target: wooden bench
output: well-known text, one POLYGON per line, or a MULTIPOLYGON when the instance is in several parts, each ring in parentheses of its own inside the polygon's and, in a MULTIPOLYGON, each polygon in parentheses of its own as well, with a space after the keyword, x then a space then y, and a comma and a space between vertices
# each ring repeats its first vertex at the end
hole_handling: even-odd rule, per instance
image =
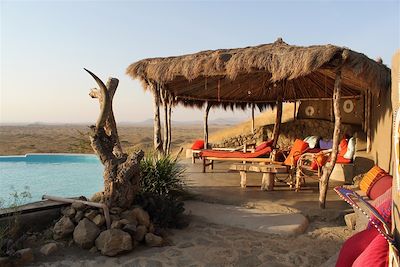
POLYGON ((273 190, 275 178, 277 173, 288 173, 288 167, 281 163, 277 162, 273 164, 263 164, 265 165, 236 163, 230 166, 230 170, 239 171, 240 177, 241 179, 240 184, 242 188, 246 188, 247 178, 247 172, 255 172, 262 173, 261 190, 265 190, 269 191, 273 190))

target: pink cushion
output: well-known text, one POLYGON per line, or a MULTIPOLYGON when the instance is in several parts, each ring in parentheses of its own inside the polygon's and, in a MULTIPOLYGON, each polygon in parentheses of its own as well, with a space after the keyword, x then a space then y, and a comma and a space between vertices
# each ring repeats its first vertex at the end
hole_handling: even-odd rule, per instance
MULTIPOLYGON (((391 225, 392 204, 392 189, 390 188, 380 196, 373 201, 372 205, 378 212, 383 218, 385 222, 389 225, 391 225)), ((371 215, 371 220, 368 224, 368 228, 374 227, 373 224, 380 226, 381 222, 372 214, 371 215)))
POLYGON ((392 187, 393 177, 390 175, 387 175, 383 176, 379 179, 373 181, 368 189, 367 194, 368 197, 373 200, 377 198, 385 192, 390 188, 392 187))
POLYGON ((195 150, 199 150, 204 148, 204 140, 202 140, 198 139, 200 140, 195 140, 195 141, 192 146, 191 149, 195 150))
POLYGON ((359 256, 367 247, 374 238, 379 235, 378 231, 372 228, 371 229, 367 229, 355 234, 346 240, 341 249, 336 263, 336 267, 351 267, 353 263, 359 256))
POLYGON ((264 142, 263 142, 255 148, 255 152, 257 152, 266 148, 267 147, 268 147, 272 146, 273 140, 268 141, 264 142))
POLYGON ((384 267, 388 266, 389 260, 388 261, 389 251, 389 246, 387 240, 380 234, 375 237, 363 252, 357 258, 354 262, 352 266, 355 267, 364 267, 368 266, 379 267, 384 267))

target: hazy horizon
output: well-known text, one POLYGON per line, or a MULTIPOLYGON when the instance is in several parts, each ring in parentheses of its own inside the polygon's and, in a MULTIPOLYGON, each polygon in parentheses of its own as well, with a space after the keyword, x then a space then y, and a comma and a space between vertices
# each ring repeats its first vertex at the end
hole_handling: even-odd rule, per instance
MULTIPOLYGON (((179 55, 212 49, 243 47, 273 42, 280 36, 289 44, 297 45, 332 44, 348 47, 373 59, 381 56, 385 64, 390 67, 392 55, 399 46, 399 1, 355 2, 330 1, 242 2, 219 1, 215 2, 141 2, 73 1, 69 2, 13 1, 1 1, 1 42, 0 123, 88 123, 96 121, 99 110, 98 101, 88 96, 89 90, 97 85, 83 69, 88 68, 105 81, 110 75, 121 80, 114 101, 114 111, 117 122, 137 122, 152 118, 153 114, 152 100, 149 92, 144 92, 138 81, 133 81, 124 73, 129 64, 144 58, 179 55)), ((203 120, 203 110, 178 107, 173 112, 173 121, 203 120)), ((250 118, 250 110, 229 112, 218 109, 210 111, 210 119, 234 117, 243 120, 250 118)))

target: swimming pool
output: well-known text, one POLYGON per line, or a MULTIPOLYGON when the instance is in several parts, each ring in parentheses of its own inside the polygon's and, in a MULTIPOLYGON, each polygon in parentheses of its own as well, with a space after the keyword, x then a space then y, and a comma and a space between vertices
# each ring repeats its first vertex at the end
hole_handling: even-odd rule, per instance
POLYGON ((28 154, 24 156, 0 156, 0 199, 9 204, 12 198, 9 193, 26 191, 25 186, 30 188, 26 190, 31 194, 31 199, 24 199, 24 203, 41 200, 43 194, 67 197, 74 197, 83 195, 89 198, 94 193, 103 190, 103 167, 96 155, 74 154, 28 154))

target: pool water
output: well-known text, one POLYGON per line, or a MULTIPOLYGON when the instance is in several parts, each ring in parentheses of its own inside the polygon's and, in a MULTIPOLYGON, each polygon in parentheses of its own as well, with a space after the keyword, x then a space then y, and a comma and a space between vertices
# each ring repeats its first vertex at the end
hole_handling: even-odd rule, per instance
POLYGON ((82 196, 90 197, 96 192, 103 190, 103 167, 96 155, 68 154, 28 154, 24 156, 0 156, 0 198, 6 205, 13 201, 10 193, 27 191, 31 194, 31 198, 21 199, 19 204, 41 200, 42 195, 46 194, 55 196, 70 197, 82 196))

